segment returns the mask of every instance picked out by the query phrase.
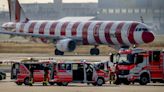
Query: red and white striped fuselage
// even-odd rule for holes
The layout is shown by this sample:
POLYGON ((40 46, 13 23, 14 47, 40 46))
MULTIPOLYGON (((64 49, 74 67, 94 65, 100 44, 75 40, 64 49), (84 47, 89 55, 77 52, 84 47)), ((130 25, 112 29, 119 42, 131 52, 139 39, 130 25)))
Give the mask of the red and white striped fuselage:
POLYGON ((144 24, 139 22, 131 21, 97 21, 77 22, 70 22, 50 21, 28 21, 30 22, 22 23, 21 22, 15 23, 10 22, 4 24, 3 27, 4 28, 12 27, 12 32, 14 32, 17 34, 24 34, 33 36, 49 37, 53 39, 58 38, 68 38, 72 39, 77 38, 76 40, 81 41, 80 43, 84 45, 95 45, 104 44, 111 45, 128 46, 136 44, 140 44, 152 42, 154 40, 154 36, 147 26, 144 24))

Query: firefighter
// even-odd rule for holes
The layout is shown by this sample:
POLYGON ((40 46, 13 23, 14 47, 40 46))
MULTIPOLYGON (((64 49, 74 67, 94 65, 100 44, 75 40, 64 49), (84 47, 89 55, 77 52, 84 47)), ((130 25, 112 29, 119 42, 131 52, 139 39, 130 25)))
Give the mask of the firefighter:
POLYGON ((44 75, 43 86, 47 86, 48 82, 48 75, 49 71, 48 73, 49 69, 49 68, 47 64, 45 64, 44 71, 44 75))
POLYGON ((31 64, 29 67, 30 71, 30 75, 29 84, 31 87, 33 84, 33 76, 34 68, 31 64))
POLYGON ((115 82, 116 80, 116 64, 115 64, 111 62, 109 62, 110 66, 109 67, 110 71, 109 69, 109 76, 110 76, 109 80, 110 84, 115 82))

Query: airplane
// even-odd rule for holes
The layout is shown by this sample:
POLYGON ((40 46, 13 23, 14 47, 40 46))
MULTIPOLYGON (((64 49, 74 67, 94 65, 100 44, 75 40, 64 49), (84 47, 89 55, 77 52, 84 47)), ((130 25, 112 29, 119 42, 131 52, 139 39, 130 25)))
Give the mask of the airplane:
POLYGON ((26 17, 25 13, 18 0, 8 0, 10 17, 10 22, 7 22, 1 25, 3 29, 4 30, 0 31, 1 34, 7 34, 17 36, 30 37, 34 38, 38 38, 45 43, 49 42, 54 44, 55 46, 56 44, 56 48, 54 52, 55 55, 64 55, 64 52, 71 52, 75 50, 78 45, 93 45, 94 47, 90 49, 90 54, 93 55, 98 55, 100 54, 100 50, 98 48, 99 45, 106 45, 121 48, 126 48, 131 46, 138 45, 146 43, 146 44, 154 41, 155 37, 152 28, 144 23, 135 21, 54 21, 56 20, 52 21, 31 20, 27 17, 26 17))

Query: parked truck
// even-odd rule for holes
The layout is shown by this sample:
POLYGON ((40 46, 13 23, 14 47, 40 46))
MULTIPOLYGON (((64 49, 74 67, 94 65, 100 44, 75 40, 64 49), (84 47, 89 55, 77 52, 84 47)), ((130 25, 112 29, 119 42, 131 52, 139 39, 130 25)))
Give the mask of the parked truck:
POLYGON ((131 84, 129 83, 133 83, 137 82, 141 85, 146 85, 147 83, 154 82, 164 82, 164 52, 160 50, 150 50, 136 49, 132 49, 130 50, 123 50, 113 56, 114 57, 114 61, 112 62, 116 63, 116 69, 117 79, 115 83, 115 84, 119 84, 123 83, 127 85, 131 84))

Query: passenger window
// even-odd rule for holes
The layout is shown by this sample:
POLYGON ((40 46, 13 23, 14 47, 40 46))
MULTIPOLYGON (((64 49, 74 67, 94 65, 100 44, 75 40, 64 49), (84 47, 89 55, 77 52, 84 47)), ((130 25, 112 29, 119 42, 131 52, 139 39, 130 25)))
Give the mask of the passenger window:
POLYGON ((159 62, 160 58, 160 51, 154 51, 153 54, 153 61, 158 62, 159 62))
POLYGON ((137 55, 136 64, 142 63, 143 61, 143 55, 137 55))
POLYGON ((73 70, 77 70, 78 69, 78 65, 77 64, 73 64, 73 70))
POLYGON ((71 64, 66 64, 66 70, 71 70, 71 64))
POLYGON ((66 64, 59 64, 58 67, 59 70, 66 70, 66 64))

